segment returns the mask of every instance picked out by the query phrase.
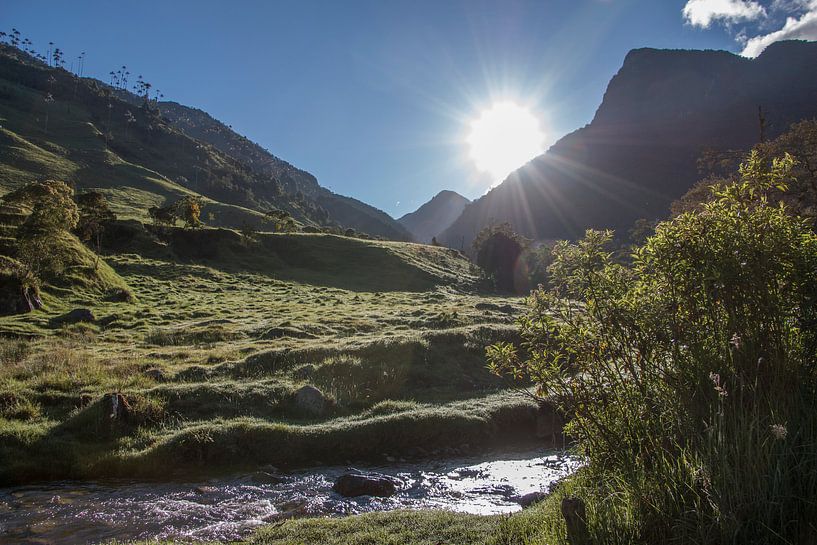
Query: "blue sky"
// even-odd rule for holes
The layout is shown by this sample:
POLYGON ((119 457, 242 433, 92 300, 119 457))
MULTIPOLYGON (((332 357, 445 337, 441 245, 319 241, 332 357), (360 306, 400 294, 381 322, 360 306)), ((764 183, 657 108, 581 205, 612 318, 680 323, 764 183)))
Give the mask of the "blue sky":
POLYGON ((86 50, 85 74, 107 80, 107 73, 124 64, 134 74, 141 74, 169 99, 203 109, 286 160, 316 175, 321 185, 372 204, 397 217, 412 210, 443 189, 453 189, 472 199, 484 193, 493 181, 473 168, 465 142, 470 121, 494 101, 512 100, 529 107, 538 118, 549 143, 590 121, 602 98, 607 83, 620 67, 628 50, 638 47, 755 50, 780 37, 817 37, 817 0, 558 0, 481 2, 477 0, 275 1, 154 1, 126 2, 3 0, 0 29, 17 28, 43 52, 50 40, 65 51, 69 60, 86 50))

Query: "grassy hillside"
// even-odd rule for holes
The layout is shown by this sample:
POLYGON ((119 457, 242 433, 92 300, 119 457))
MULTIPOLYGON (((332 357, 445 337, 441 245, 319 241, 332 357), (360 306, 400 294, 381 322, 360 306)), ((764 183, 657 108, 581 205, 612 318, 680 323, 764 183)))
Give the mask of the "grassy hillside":
POLYGON ((264 211, 274 208, 288 211, 302 226, 352 228, 370 234, 398 240, 410 240, 410 235, 390 217, 366 204, 336 195, 318 186, 314 177, 273 156, 200 111, 174 104, 156 103, 89 78, 80 78, 62 68, 51 68, 20 51, 0 43, 0 192, 5 193, 29 181, 56 178, 73 184, 79 189, 99 189, 108 195, 118 216, 147 221, 147 209, 189 194, 204 196, 203 219, 210 225, 236 227, 261 224, 264 211), (259 157, 242 152, 249 148, 275 164, 262 169, 259 157), (180 112, 197 112, 196 122, 183 122, 180 112))
POLYGON ((120 476, 166 476, 168 472, 207 474, 263 462, 289 466, 372 459, 418 446, 485 445, 509 436, 527 436, 534 427, 535 407, 530 401, 503 391, 505 384, 485 370, 484 347, 493 341, 514 338, 513 317, 521 307, 519 300, 481 296, 472 290, 476 280, 469 262, 452 250, 407 243, 370 241, 319 234, 260 234, 251 241, 228 229, 173 230, 158 236, 132 222, 121 222, 109 234, 106 261, 132 292, 133 301, 116 301, 81 290, 46 290, 44 311, 0 318, 5 340, 0 343, 0 482, 9 483, 41 478, 120 476), (330 409, 322 415, 305 414, 292 398, 297 389, 310 383, 324 392, 330 409), (124 423, 106 421, 104 394, 122 393, 133 411, 124 423), (73 308, 90 308, 94 321, 70 325, 62 317, 73 308))

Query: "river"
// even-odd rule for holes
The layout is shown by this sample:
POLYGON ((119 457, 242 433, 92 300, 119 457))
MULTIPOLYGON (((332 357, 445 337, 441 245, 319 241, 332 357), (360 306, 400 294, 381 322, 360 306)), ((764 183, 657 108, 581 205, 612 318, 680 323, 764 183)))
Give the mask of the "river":
POLYGON ((356 467, 364 471, 374 471, 395 477, 402 483, 395 495, 388 498, 361 497, 345 499, 331 490, 334 480, 346 471, 346 467, 326 467, 282 473, 268 467, 265 471, 197 482, 65 481, 28 486, 0 489, 0 545, 26 545, 97 544, 110 540, 167 539, 181 542, 231 540, 245 537, 258 527, 279 520, 283 516, 340 516, 379 510, 439 508, 478 514, 508 513, 521 509, 514 497, 537 491, 546 492, 553 483, 576 469, 579 461, 558 451, 526 450, 433 461, 397 462, 382 466, 356 467))

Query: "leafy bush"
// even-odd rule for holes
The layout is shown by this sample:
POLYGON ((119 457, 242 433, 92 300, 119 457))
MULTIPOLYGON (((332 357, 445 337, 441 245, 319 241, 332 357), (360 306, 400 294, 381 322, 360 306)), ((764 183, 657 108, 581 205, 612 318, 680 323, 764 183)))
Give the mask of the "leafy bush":
POLYGON ((607 248, 612 233, 591 231, 577 244, 562 242, 554 247, 550 290, 533 292, 521 328, 528 359, 520 362, 513 345, 499 343, 488 350, 493 371, 530 377, 540 385, 539 394, 552 400, 570 419, 567 430, 589 462, 577 493, 586 499, 591 533, 596 543, 662 543, 672 538, 680 542, 733 543, 797 543, 817 539, 817 395, 815 372, 815 325, 817 317, 817 238, 803 220, 790 216, 782 205, 770 205, 768 193, 784 190, 793 161, 789 156, 766 163, 754 152, 742 167, 737 182, 721 184, 699 211, 686 212, 657 226, 655 234, 634 252, 632 266, 616 264, 607 248))
POLYGON ((17 257, 25 268, 25 272, 39 279, 45 274, 61 274, 67 262, 66 250, 59 240, 59 234, 76 226, 79 218, 78 208, 73 199, 74 192, 67 184, 61 181, 48 180, 43 182, 32 182, 7 195, 3 199, 6 203, 15 204, 31 210, 28 216, 22 224, 17 227, 15 235, 17 242, 17 257))
POLYGON ((485 276, 492 280, 499 291, 514 292, 521 281, 526 282, 526 278, 517 278, 520 274, 519 259, 529 242, 513 231, 511 225, 506 223, 486 227, 478 234, 473 243, 476 264, 484 271, 485 276))

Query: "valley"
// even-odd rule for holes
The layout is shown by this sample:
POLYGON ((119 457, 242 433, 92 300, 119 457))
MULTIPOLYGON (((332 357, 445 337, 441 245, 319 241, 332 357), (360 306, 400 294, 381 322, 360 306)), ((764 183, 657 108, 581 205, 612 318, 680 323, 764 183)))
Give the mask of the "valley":
MULTIPOLYGON (((652 545, 663 543, 790 545, 817 541, 817 113, 816 44, 788 28, 817 15, 816 3, 690 0, 681 11, 686 39, 632 49, 632 34, 610 45, 614 66, 597 45, 558 48, 558 62, 540 66, 541 47, 519 47, 495 75, 482 61, 474 11, 484 11, 501 50, 537 7, 440 6, 443 26, 421 5, 388 22, 405 4, 303 7, 262 3, 236 10, 218 2, 180 13, 177 3, 155 6, 147 21, 128 13, 128 26, 80 5, 50 10, 74 21, 105 20, 108 38, 99 54, 132 55, 176 87, 172 101, 118 58, 106 79, 85 74, 86 51, 71 59, 51 40, 45 50, 15 28, 0 32, 0 545, 227 545, 652 545), (713 24, 746 47, 742 53, 676 47, 713 24), (590 123, 556 140, 549 118, 578 119, 591 87, 604 95, 590 123), (496 76, 519 61, 516 90, 496 76), (317 176, 266 149, 268 144, 305 163, 317 176), (462 20, 476 26, 448 48, 462 20), (423 87, 433 65, 446 82, 423 87), (130 23, 141 31, 138 49, 130 49, 130 23), (597 75, 618 68, 604 89, 597 75), (167 58, 144 53, 158 46, 167 58)), ((621 3, 592 2, 586 11, 637 9, 621 3)))

